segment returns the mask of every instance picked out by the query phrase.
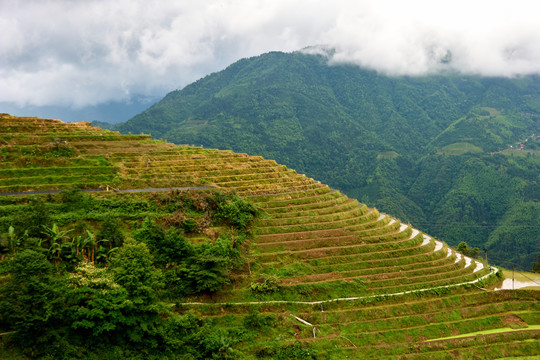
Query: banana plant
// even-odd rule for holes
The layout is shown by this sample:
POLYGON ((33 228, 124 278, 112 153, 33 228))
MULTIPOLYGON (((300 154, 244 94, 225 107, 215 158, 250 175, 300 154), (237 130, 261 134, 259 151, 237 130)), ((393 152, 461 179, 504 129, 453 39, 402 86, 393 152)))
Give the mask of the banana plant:
POLYGON ((105 239, 99 239, 101 240, 97 240, 96 245, 97 249, 96 254, 96 260, 98 263, 102 262, 106 262, 107 258, 108 248, 103 245, 109 242, 109 240, 105 239))
POLYGON ((63 240, 67 238, 67 234, 73 230, 60 230, 58 226, 54 223, 51 228, 45 226, 44 229, 45 234, 49 237, 50 241, 50 245, 48 251, 48 257, 53 260, 57 264, 59 264, 61 260, 61 252, 63 240))
POLYGON ((8 231, 8 235, 9 251, 13 254, 15 254, 16 250, 17 247, 21 245, 21 238, 18 238, 15 233, 15 230, 13 226, 9 226, 8 231))
MULTIPOLYGON (((22 236, 18 237, 13 226, 9 226, 7 234, 1 234, 2 236, 0 238, 2 242, 0 246, 4 249, 3 252, 8 253, 15 254, 19 246, 26 244, 29 236, 27 229, 22 236)), ((2 254, 0 260, 3 260, 5 254, 2 254)))
POLYGON ((61 260, 60 254, 61 248, 61 246, 59 242, 51 242, 51 244, 49 248, 47 253, 47 257, 48 259, 53 261, 55 264, 59 264, 61 260))
POLYGON ((63 242, 61 245, 61 252, 60 250, 61 257, 61 261, 66 264, 73 265, 77 264, 82 258, 83 257, 78 254, 78 249, 76 245, 74 247, 74 242, 73 240, 70 242, 63 242))
POLYGON ((106 259, 107 265, 110 265, 111 256, 120 248, 118 247, 114 247, 109 250, 108 250, 106 259))
POLYGON ((75 250, 75 254, 77 258, 81 255, 81 251, 83 240, 82 236, 76 236, 72 238, 71 244, 71 248, 75 250))
POLYGON ((94 234, 88 230, 86 230, 86 236, 82 238, 82 242, 81 244, 83 257, 86 261, 94 263, 95 262, 96 238, 94 234))

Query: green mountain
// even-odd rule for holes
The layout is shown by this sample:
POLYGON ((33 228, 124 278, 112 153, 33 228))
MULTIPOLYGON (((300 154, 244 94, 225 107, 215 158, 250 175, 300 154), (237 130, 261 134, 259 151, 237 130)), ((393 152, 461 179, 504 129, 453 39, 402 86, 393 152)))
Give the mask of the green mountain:
POLYGON ((180 90, 169 93, 163 100, 118 127, 121 132, 146 133, 179 144, 192 144, 221 149, 228 149, 271 158, 330 185, 351 196, 409 222, 453 245, 464 241, 474 247, 487 248, 491 260, 512 262, 529 270, 540 248, 540 229, 537 221, 540 217, 540 147, 536 137, 540 132, 540 77, 534 76, 511 79, 442 74, 419 77, 391 77, 350 65, 329 64, 325 56, 274 52, 236 62, 221 72, 212 74, 180 90))

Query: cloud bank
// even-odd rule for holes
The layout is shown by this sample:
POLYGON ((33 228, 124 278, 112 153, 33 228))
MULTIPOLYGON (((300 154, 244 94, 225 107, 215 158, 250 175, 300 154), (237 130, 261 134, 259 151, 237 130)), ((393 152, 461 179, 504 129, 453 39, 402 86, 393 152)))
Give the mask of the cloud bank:
POLYGON ((19 1, 1 0, 0 8, 0 101, 25 106, 56 105, 78 107, 128 99, 135 94, 156 96, 184 86, 211 72, 218 71, 238 59, 276 50, 293 51, 315 45, 333 49, 331 63, 351 63, 392 74, 418 75, 448 69, 466 73, 493 76, 511 76, 540 73, 540 4, 534 0, 495 1, 473 0, 438 1, 338 0, 236 0, 170 1, 144 0, 73 1, 69 0, 19 1))

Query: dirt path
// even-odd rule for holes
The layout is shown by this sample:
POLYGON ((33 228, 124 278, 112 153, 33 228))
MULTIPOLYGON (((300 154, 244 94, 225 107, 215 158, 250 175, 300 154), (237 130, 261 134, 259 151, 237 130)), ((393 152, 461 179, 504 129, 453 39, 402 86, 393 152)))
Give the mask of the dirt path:
POLYGON ((276 300, 253 302, 238 302, 216 303, 191 302, 189 303, 177 303, 177 305, 252 305, 275 304, 290 304, 313 305, 318 305, 328 303, 344 301, 355 301, 365 299, 370 299, 384 296, 382 297, 398 296, 408 294, 419 293, 432 290, 456 287, 471 284, 475 284, 488 278, 489 276, 497 274, 500 270, 496 267, 492 267, 490 273, 487 274, 475 280, 461 283, 427 288, 394 293, 381 294, 357 297, 337 298, 325 300, 309 301, 298 301, 276 300))

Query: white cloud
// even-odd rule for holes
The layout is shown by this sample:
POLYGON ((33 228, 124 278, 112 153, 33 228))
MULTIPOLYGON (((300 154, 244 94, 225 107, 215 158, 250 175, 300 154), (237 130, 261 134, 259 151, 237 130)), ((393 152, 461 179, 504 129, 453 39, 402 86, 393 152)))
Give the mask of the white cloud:
POLYGON ((274 50, 291 51, 318 44, 334 48, 333 61, 352 63, 395 74, 421 74, 443 68, 449 68, 468 73, 508 76, 540 72, 540 23, 537 19, 540 7, 535 0, 494 1, 476 0, 433 1, 347 0, 206 0, 197 1, 117 0, 71 1, 65 0, 33 1, 6 1, 0 2, 0 100, 21 105, 48 105, 83 106, 114 100, 128 99, 131 94, 162 94, 185 85, 210 72, 220 70, 238 59, 274 50))

